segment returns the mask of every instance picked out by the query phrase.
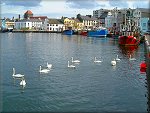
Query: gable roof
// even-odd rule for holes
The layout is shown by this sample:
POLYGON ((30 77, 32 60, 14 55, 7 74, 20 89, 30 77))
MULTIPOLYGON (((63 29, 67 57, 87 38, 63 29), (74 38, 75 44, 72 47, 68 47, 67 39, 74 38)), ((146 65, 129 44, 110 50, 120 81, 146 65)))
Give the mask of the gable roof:
POLYGON ((28 10, 24 13, 26 14, 33 15, 32 11, 28 10))
POLYGON ((80 19, 87 20, 93 21, 98 20, 96 18, 87 16, 81 16, 83 15, 79 16, 82 18, 80 19))
POLYGON ((54 19, 50 18, 52 19, 48 19, 48 23, 51 24, 63 24, 60 19, 54 19))

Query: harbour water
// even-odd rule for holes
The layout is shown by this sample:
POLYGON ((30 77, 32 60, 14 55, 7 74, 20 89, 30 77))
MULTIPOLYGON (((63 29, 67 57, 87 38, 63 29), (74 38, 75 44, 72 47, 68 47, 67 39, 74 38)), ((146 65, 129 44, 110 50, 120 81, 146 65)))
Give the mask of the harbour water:
POLYGON ((1 43, 0 53, 1 55, 1 68, 0 72, 1 92, 2 112, 147 112, 148 107, 147 102, 148 102, 147 95, 148 90, 147 85, 146 74, 141 74, 139 64, 145 59, 144 54, 144 46, 142 43, 136 50, 130 51, 126 51, 118 46, 118 42, 117 39, 109 38, 97 38, 87 37, 76 35, 68 36, 60 34, 50 33, 1 33, 0 41, 1 43), (12 74, 12 70, 13 66, 16 70, 16 74, 17 72, 25 75, 26 85, 23 89, 19 84, 20 80, 13 81, 12 74), (53 64, 52 68, 49 73, 45 74, 40 74, 39 70, 40 64, 44 68, 46 68, 46 62, 53 64), (75 69, 71 69, 67 67, 67 60, 71 61, 71 56, 81 61, 79 64, 73 64, 77 67, 75 69), (111 66, 111 62, 116 56, 117 54, 121 60, 116 66, 111 66), (100 63, 93 63, 94 56, 103 61, 100 63), (130 62, 129 57, 130 53, 136 60, 130 62))

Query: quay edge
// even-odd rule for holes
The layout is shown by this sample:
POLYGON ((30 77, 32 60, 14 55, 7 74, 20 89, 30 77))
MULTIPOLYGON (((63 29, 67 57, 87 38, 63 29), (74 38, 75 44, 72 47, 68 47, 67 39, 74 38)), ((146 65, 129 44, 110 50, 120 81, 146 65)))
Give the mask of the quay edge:
POLYGON ((148 95, 147 96, 148 100, 147 105, 148 103, 148 110, 147 108, 148 113, 150 112, 150 35, 145 35, 145 39, 144 43, 145 49, 145 59, 147 66, 146 73, 147 79, 147 83, 148 95))

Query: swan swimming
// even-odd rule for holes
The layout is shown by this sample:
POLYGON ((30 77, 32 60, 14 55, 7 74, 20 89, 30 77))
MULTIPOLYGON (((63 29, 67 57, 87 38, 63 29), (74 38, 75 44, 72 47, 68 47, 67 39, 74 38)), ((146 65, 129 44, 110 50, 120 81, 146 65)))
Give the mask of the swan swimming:
POLYGON ((25 75, 19 74, 15 74, 15 68, 13 68, 13 75, 12 73, 13 78, 23 78, 24 76, 25 75))
POLYGON ((75 63, 80 63, 80 61, 78 60, 73 60, 73 57, 70 58, 72 58, 72 62, 75 63))
POLYGON ((39 72, 42 73, 47 73, 51 70, 47 69, 41 69, 41 65, 40 68, 39 72))
POLYGON ((20 83, 21 86, 25 86, 26 84, 26 83, 25 79, 22 79, 20 83))
POLYGON ((68 62, 68 67, 71 68, 75 68, 75 66, 73 65, 69 65, 69 60, 68 62))
POLYGON ((47 64, 47 68, 50 69, 52 68, 52 64, 48 64, 48 61, 47 64))
POLYGON ((111 61, 111 65, 114 66, 116 65, 116 60, 115 59, 111 61))
POLYGON ((99 63, 103 61, 100 60, 97 60, 95 56, 94 61, 95 63, 99 63))
POLYGON ((130 54, 129 60, 136 60, 136 59, 131 57, 131 56, 130 54))
POLYGON ((118 58, 118 54, 116 60, 116 61, 120 61, 119 56, 118 58))

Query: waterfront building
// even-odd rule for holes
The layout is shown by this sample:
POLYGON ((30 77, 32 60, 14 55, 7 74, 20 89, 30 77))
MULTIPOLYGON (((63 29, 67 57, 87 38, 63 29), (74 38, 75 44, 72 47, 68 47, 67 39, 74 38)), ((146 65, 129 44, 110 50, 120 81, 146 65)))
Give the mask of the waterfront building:
MULTIPOLYGON (((29 18, 30 20, 34 22, 34 20, 40 20, 42 23, 41 28, 39 29, 43 30, 47 30, 48 17, 46 16, 33 16, 29 18)), ((36 22, 35 23, 36 25, 36 22)), ((35 25, 35 27, 36 27, 36 26, 35 25)))
POLYGON ((147 31, 148 31, 148 22, 150 18, 150 12, 149 11, 150 9, 142 8, 136 8, 133 13, 134 16, 136 21, 136 25, 140 27, 141 32, 143 32, 143 33, 147 31))
MULTIPOLYGON (((100 26, 105 27, 107 27, 105 25, 106 17, 108 16, 108 12, 104 12, 98 19, 100 23, 100 26)), ((107 20, 110 20, 110 19, 107 18, 107 20)), ((113 20, 111 20, 111 21, 112 21, 113 20)))
POLYGON ((74 21, 75 19, 74 23, 75 21, 74 26, 76 31, 77 30, 78 32, 78 30, 82 30, 83 28, 84 27, 82 22, 80 21, 78 20, 80 19, 75 18, 74 21))
POLYGON ((48 31, 53 31, 60 32, 64 30, 64 25, 61 21, 60 19, 48 19, 47 28, 48 31))
POLYGON ((19 20, 15 22, 15 29, 19 30, 23 29, 21 30, 41 30, 42 28, 42 21, 39 19, 30 19, 32 20, 28 19, 21 19, 23 20, 19 20))
POLYGON ((75 29, 74 26, 75 21, 73 20, 75 19, 71 18, 66 17, 63 21, 64 21, 65 30, 70 29, 68 28, 72 29, 75 29))
POLYGON ((9 29, 14 29, 15 22, 14 18, 12 19, 7 18, 6 21, 6 28, 9 29))
POLYGON ((5 30, 6 28, 6 20, 4 19, 0 19, 0 24, 1 30, 5 30))
POLYGON ((83 16, 83 15, 78 14, 77 17, 78 20, 82 22, 84 27, 82 28, 84 29, 88 29, 89 30, 93 29, 97 27, 99 27, 98 21, 97 18, 95 18, 90 15, 83 16))
POLYGON ((111 12, 108 12, 108 14, 106 18, 105 19, 105 27, 108 28, 112 28, 113 26, 113 22, 112 24, 113 17, 111 12))
POLYGON ((105 12, 109 12, 111 10, 105 9, 100 9, 98 10, 94 10, 93 13, 93 17, 98 18, 105 12))

